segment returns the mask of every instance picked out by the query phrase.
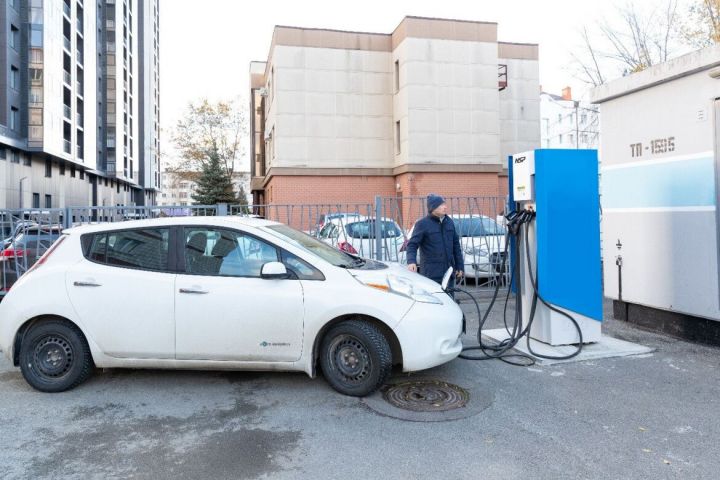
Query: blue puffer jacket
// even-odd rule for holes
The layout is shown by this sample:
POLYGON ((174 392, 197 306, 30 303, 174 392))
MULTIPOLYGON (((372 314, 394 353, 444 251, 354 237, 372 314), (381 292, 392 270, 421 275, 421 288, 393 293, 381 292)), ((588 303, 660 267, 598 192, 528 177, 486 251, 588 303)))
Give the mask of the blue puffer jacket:
POLYGON ((414 227, 412 236, 409 240, 407 246, 407 264, 417 264, 417 253, 419 248, 421 253, 420 273, 433 280, 440 281, 448 268, 452 266, 454 270, 464 270, 464 260, 459 238, 452 219, 446 215, 441 223, 439 218, 431 214, 417 221, 414 227))

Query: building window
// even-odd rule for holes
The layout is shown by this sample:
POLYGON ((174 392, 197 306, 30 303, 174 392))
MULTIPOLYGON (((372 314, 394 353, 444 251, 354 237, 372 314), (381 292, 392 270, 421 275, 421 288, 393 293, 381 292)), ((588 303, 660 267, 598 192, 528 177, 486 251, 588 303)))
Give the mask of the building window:
POLYGON ((18 90, 19 86, 19 69, 13 65, 11 66, 9 82, 11 88, 18 90))
POLYGON ((15 150, 14 149, 11 153, 11 163, 15 163, 18 164, 20 163, 20 159, 19 152, 15 150))
POLYGON ((563 134, 559 134, 559 143, 562 144, 563 142, 563 134))
POLYGON ((76 170, 74 165, 71 165, 70 168, 70 174, 71 178, 75 178, 76 174, 76 170))
POLYGON ((42 87, 37 86, 33 85, 30 89, 29 94, 29 103, 34 104, 41 104, 43 101, 43 92, 42 87))
POLYGON ((45 177, 49 178, 52 177, 52 162, 50 159, 46 159, 45 168, 45 177))
POLYGON ((32 208, 40 208, 40 194, 38 193, 33 193, 32 208))
POLYGON ((43 70, 38 68, 30 68, 29 70, 30 82, 31 85, 41 85, 43 77, 43 70))
POLYGON ((396 121, 395 124, 395 148, 396 154, 400 154, 401 152, 401 140, 400 136, 401 134, 400 121, 396 121))
POLYGON ((6 160, 6 150, 5 148, 0 146, 0 160, 6 160))
POLYGON ((79 176, 80 180, 84 180, 85 176, 84 170, 81 169, 79 172, 79 176))
POLYGON ((30 154, 23 154, 23 162, 24 166, 31 166, 31 160, 32 158, 30 154))
POLYGON ((394 75, 395 93, 399 92, 400 86, 400 79, 399 77, 400 73, 399 60, 394 61, 394 75))
POLYGON ((65 174, 65 170, 66 168, 65 163, 60 163, 59 166, 59 174, 62 176, 66 175, 65 174))
POLYGON ((30 47, 43 47, 43 38, 42 25, 31 24, 30 27, 29 37, 30 43, 30 47))
POLYGON ((16 26, 11 24, 10 32, 9 37, 9 43, 11 47, 17 50, 18 50, 20 46, 19 41, 19 30, 16 26))
POLYGON ((9 124, 11 130, 15 130, 16 132, 19 128, 19 112, 18 108, 14 107, 11 107, 10 117, 10 121, 9 124))
POLYGON ((41 108, 29 108, 29 125, 33 125, 37 126, 42 125, 43 112, 41 108))
POLYGON ((52 196, 46 194, 45 197, 45 208, 52 208, 52 196))

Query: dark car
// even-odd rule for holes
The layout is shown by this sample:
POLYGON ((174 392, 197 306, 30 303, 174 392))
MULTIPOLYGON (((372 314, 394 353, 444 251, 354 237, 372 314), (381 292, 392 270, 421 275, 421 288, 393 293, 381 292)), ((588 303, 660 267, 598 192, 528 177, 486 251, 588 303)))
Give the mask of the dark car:
POLYGON ((5 244, 0 252, 0 296, 8 291, 14 282, 37 261, 60 236, 62 231, 61 227, 42 227, 34 226, 29 228, 25 227, 5 244))

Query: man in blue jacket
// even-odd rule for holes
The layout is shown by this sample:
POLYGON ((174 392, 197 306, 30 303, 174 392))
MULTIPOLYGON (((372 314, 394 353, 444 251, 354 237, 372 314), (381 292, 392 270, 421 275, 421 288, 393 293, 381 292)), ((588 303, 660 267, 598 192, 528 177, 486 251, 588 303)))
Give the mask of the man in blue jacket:
MULTIPOLYGON (((454 270, 455 275, 459 280, 464 274, 464 260, 459 238, 453 220, 447 216, 447 206, 444 199, 440 195, 430 194, 427 198, 428 215, 416 222, 412 235, 407 245, 407 256, 408 270, 418 272, 417 257, 418 248, 421 252, 420 265, 420 273, 440 284, 445 273, 451 266, 454 270)), ((454 286, 454 278, 451 278, 450 286, 454 286)))

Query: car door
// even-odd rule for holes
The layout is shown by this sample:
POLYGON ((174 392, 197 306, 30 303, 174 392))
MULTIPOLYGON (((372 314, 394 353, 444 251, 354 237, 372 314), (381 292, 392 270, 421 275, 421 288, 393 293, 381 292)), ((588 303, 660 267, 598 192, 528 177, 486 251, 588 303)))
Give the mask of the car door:
POLYGON ((186 226, 182 234, 182 256, 179 260, 185 271, 178 275, 176 293, 176 358, 184 360, 193 359, 239 361, 297 361, 302 352, 304 308, 302 282, 296 279, 268 280, 261 278, 260 273, 263 264, 280 260, 280 251, 272 244, 243 232, 223 228, 186 226))
POLYGON ((69 268, 66 277, 66 288, 74 308, 93 339, 107 355, 124 358, 142 358, 173 359, 175 354, 174 299, 174 287, 176 275, 171 269, 169 252, 170 238, 170 227, 112 231, 89 234, 82 237, 84 259, 69 268))

